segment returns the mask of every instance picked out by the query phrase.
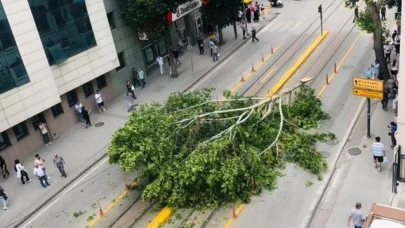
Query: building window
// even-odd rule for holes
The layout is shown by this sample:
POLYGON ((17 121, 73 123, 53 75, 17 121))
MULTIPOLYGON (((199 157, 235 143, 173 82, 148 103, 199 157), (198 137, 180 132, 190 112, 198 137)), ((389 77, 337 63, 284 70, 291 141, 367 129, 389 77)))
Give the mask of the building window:
POLYGON ((102 75, 96 79, 96 81, 98 89, 101 89, 107 86, 106 78, 105 75, 102 75))
POLYGON ((34 129, 37 130, 39 129, 39 125, 42 121, 42 123, 46 123, 46 121, 45 117, 43 113, 40 113, 36 115, 31 118, 33 125, 34 129))
POLYGON ((111 12, 107 14, 107 16, 110 28, 112 30, 116 28, 113 15, 113 12, 111 12))
POLYGON ((9 145, 10 147, 10 141, 8 136, 6 132, 2 132, 0 135, 0 150, 2 150, 8 147, 9 145))
POLYGON ((124 68, 125 67, 124 52, 120 52, 118 55, 118 58, 120 66, 116 68, 116 71, 118 71, 124 68))
POLYGON ((149 66, 155 63, 157 55, 155 50, 154 49, 155 46, 152 44, 149 45, 143 48, 143 53, 145 57, 146 65, 149 66))
POLYGON ((83 85, 83 88, 85 96, 87 97, 93 94, 94 92, 94 88, 92 82, 92 81, 89 82, 83 85))
POLYGON ((13 130, 15 135, 18 141, 19 140, 20 140, 26 136, 30 135, 29 134, 29 132, 27 126, 25 122, 22 122, 18 124, 13 127, 13 130))
POLYGON ((66 93, 68 103, 70 107, 76 104, 78 100, 78 98, 77 94, 75 90, 72 90, 66 93))
POLYGON ((54 117, 60 116, 59 115, 64 113, 63 107, 62 106, 60 102, 59 104, 57 104, 51 107, 51 110, 54 117))
POLYGON ((87 50, 97 45, 95 39, 87 10, 85 1, 81 0, 70 1, 54 0, 28 0, 35 23, 39 33, 49 64, 52 65, 61 63, 65 61, 70 57, 87 50))
POLYGON ((16 87, 20 86, 29 82, 30 81, 17 46, 3 7, 0 0, 0 93, 3 93, 16 87))

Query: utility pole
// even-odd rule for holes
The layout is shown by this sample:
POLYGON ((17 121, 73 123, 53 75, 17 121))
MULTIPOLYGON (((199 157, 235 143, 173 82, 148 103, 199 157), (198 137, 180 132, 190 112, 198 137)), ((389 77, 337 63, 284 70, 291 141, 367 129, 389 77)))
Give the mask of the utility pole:
POLYGON ((367 138, 370 139, 371 137, 371 113, 370 115, 371 110, 370 112, 371 106, 371 102, 370 98, 367 98, 367 138))
POLYGON ((318 13, 320 13, 320 17, 321 29, 321 36, 323 36, 323 14, 322 9, 322 5, 321 3, 318 7, 318 13))

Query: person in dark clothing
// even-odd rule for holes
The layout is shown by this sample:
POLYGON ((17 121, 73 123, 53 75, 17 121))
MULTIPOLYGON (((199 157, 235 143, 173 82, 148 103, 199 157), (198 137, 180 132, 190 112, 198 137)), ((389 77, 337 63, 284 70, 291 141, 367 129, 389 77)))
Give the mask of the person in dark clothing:
POLYGON ((176 49, 172 51, 175 61, 175 64, 180 65, 181 63, 178 58, 179 58, 179 53, 176 49))
POLYGON ((256 41, 255 40, 259 41, 259 40, 256 36, 256 32, 257 34, 255 27, 252 27, 252 32, 251 30, 252 34, 252 42, 256 41))
POLYGON ((354 16, 353 23, 355 23, 355 22, 358 18, 358 12, 359 14, 358 8, 356 5, 354 12, 354 16))
POLYGON ((245 15, 246 13, 246 18, 248 23, 251 23, 251 16, 252 18, 251 12, 249 8, 248 9, 247 7, 246 11, 245 15))
POLYGON ((135 89, 133 85, 128 81, 126 82, 127 94, 131 94, 133 98, 133 99, 137 99, 137 97, 135 95, 134 91, 135 89))
POLYGON ((388 125, 388 128, 390 128, 390 132, 388 134, 390 135, 392 143, 391 148, 394 148, 396 145, 397 139, 396 141, 395 134, 397 130, 397 124, 394 122, 390 122, 390 125, 388 125))
POLYGON ((388 99, 389 101, 388 96, 388 92, 385 88, 383 94, 383 99, 381 100, 382 108, 383 110, 387 111, 388 99))
POLYGON ((394 30, 394 31, 391 37, 392 37, 392 42, 394 43, 396 35, 397 36, 398 35, 397 30, 394 30))
POLYGON ((386 15, 385 17, 386 13, 386 8, 387 7, 383 6, 381 8, 381 20, 384 21, 386 20, 386 15))
POLYGON ((85 106, 82 107, 83 118, 85 121, 85 128, 91 127, 92 126, 91 123, 89 115, 91 111, 91 110, 90 108, 88 112, 85 108, 85 106))
POLYGON ((2 199, 3 204, 3 208, 4 210, 8 210, 8 198, 3 188, 1 186, 0 188, 0 196, 2 199))
POLYGON ((0 168, 2 172, 2 174, 4 179, 8 178, 10 174, 8 170, 7 169, 7 165, 4 159, 0 156, 0 168))
POLYGON ((260 21, 259 20, 260 12, 260 7, 256 7, 254 13, 254 17, 253 21, 256 22, 260 21))
POLYGON ((204 42, 202 38, 200 37, 199 36, 197 41, 199 49, 201 55, 204 54, 204 42))
POLYGON ((141 85, 140 81, 138 77, 138 72, 134 69, 136 68, 132 68, 132 76, 134 83, 134 87, 136 83, 139 87, 141 87, 141 85))

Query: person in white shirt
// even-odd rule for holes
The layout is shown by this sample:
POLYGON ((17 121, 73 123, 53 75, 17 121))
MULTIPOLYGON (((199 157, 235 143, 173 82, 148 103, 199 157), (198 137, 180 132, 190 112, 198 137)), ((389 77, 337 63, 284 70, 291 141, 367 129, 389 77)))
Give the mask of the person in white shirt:
POLYGON ((77 101, 75 105, 75 109, 78 114, 80 121, 84 122, 82 121, 84 121, 82 111, 81 111, 83 106, 81 102, 79 101, 77 101))
POLYGON ((374 166, 378 169, 376 170, 381 171, 381 164, 383 163, 385 154, 385 148, 384 144, 379 141, 381 140, 379 136, 378 136, 376 137, 375 138, 376 142, 373 143, 371 147, 371 148, 373 155, 375 165, 374 166))
POLYGON ((42 168, 41 168, 37 165, 33 166, 35 167, 33 171, 34 176, 36 176, 39 180, 41 185, 45 188, 50 185, 47 179, 48 179, 45 173, 42 168))
POLYGON ((394 39, 394 43, 395 51, 396 53, 394 54, 399 55, 400 53, 400 35, 396 35, 394 39))
POLYGON ((23 164, 20 163, 18 159, 16 160, 15 161, 15 169, 17 176, 17 178, 20 178, 22 182, 22 184, 25 184, 24 178, 25 176, 26 182, 31 182, 31 180, 28 175, 28 174, 23 165, 23 164))
POLYGON ((392 50, 393 50, 393 46, 388 42, 386 42, 386 44, 384 46, 384 52, 385 58, 387 63, 390 63, 392 50))
POLYGON ((44 140, 45 146, 47 146, 53 143, 51 141, 50 139, 48 129, 46 124, 41 122, 40 122, 38 127, 39 127, 40 130, 44 140))
POLYGON ((159 55, 158 54, 156 61, 159 65, 160 69, 160 72, 162 76, 164 74, 164 70, 163 68, 164 62, 163 58, 159 55))
POLYGON ((95 95, 95 99, 97 104, 99 108, 99 112, 101 113, 102 111, 105 112, 104 103, 103 97, 102 96, 100 92, 98 91, 100 90, 97 90, 95 95))

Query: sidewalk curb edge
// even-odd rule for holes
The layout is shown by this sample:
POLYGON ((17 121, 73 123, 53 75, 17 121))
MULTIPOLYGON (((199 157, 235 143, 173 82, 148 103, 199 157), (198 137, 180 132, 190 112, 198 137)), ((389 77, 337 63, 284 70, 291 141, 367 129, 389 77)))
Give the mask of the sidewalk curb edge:
POLYGON ((317 211, 318 211, 320 204, 324 198, 332 179, 333 178, 336 171, 336 165, 343 152, 343 150, 347 143, 348 138, 352 134, 354 127, 357 122, 366 103, 366 98, 363 98, 356 112, 352 121, 349 126, 348 130, 343 137, 336 154, 332 161, 333 169, 327 177, 325 182, 321 185, 320 189, 322 190, 321 193, 318 198, 314 199, 315 201, 316 199, 314 208, 310 208, 310 213, 309 217, 301 227, 302 228, 309 228, 309 227, 314 219, 317 211))
MULTIPOLYGON (((77 175, 69 181, 53 194, 37 207, 22 218, 21 218, 19 222, 15 223, 13 226, 16 228, 20 226, 27 220, 31 217, 39 210, 55 198, 66 188, 72 184, 78 179, 85 173, 95 166, 98 163, 107 156, 107 153, 105 153, 95 160, 87 167, 83 170, 77 175)), ((104 147, 102 150, 103 150, 106 148, 104 147)))

